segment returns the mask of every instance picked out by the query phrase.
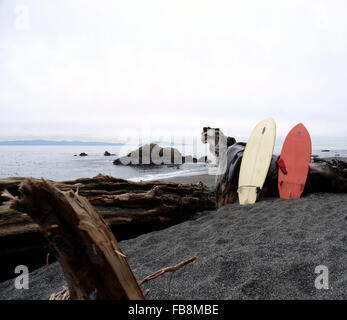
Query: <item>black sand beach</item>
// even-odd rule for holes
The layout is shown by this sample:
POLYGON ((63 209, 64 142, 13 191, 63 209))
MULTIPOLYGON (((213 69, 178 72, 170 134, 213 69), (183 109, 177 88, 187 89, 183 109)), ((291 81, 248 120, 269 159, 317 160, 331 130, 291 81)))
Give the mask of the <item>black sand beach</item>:
MULTIPOLYGON (((192 256, 197 256, 197 260, 174 273, 170 281, 171 274, 169 273, 147 283, 142 288, 150 288, 149 299, 347 299, 347 253, 346 212, 347 198, 345 194, 312 194, 297 200, 263 199, 254 205, 241 206, 237 203, 226 206, 216 211, 203 212, 195 215, 192 220, 181 223, 167 229, 143 235, 133 239, 119 242, 138 281, 160 268, 173 265, 192 256), (314 283, 316 276, 314 268, 319 265, 326 265, 329 270, 329 290, 316 290, 314 283)), ((13 279, 0 284, 0 299, 48 299, 51 294, 62 289, 65 284, 64 278, 58 263, 52 263, 48 269, 44 267, 30 273, 29 290, 15 290, 13 279)), ((199 176, 183 178, 183 182, 198 182, 199 176)), ((211 176, 199 177, 205 183, 211 176)))

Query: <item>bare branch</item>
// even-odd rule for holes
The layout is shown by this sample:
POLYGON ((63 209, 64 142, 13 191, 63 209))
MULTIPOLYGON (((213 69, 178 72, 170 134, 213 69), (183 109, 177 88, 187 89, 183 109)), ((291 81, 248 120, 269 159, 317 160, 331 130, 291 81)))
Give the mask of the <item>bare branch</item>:
POLYGON ((174 272, 186 265, 196 260, 197 258, 198 257, 194 256, 190 258, 186 260, 185 260, 174 266, 163 268, 150 275, 143 279, 138 282, 138 283, 140 286, 150 280, 152 280, 168 272, 174 272))

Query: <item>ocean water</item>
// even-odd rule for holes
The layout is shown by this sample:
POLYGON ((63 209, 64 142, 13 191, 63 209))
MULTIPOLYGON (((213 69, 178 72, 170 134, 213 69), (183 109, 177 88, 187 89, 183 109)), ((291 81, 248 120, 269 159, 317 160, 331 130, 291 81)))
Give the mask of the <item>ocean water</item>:
MULTIPOLYGON (((51 179, 57 181, 61 181, 86 177, 93 177, 100 173, 134 181, 168 178, 177 176, 206 174, 211 167, 216 166, 213 164, 182 164, 179 169, 175 168, 169 168, 165 165, 147 169, 125 166, 113 165, 113 160, 128 153, 139 146, 129 145, 126 146, 0 146, 0 178, 15 177, 30 177, 51 179), (116 155, 106 157, 103 155, 106 150, 116 155), (87 157, 73 156, 82 152, 88 153, 87 157)), ((197 146, 189 145, 174 145, 184 155, 191 155, 198 157, 206 155, 214 162, 214 158, 210 153, 207 146, 201 143, 197 146)), ((330 146, 326 147, 322 146, 313 146, 312 154, 318 155, 321 157, 334 157, 337 155, 341 157, 347 157, 347 148, 343 149, 336 148, 330 146), (323 152, 321 151, 328 148, 329 152, 323 152)), ((281 144, 276 144, 274 151, 275 154, 279 154, 281 149, 281 144)))
MULTIPOLYGON (((194 175, 208 173, 208 164, 182 164, 179 169, 175 168, 169 168, 165 165, 154 168, 138 168, 129 166, 113 165, 113 160, 121 156, 125 155, 129 152, 138 148, 138 146, 130 145, 126 146, 0 146, 0 178, 17 177, 25 177, 44 178, 59 181, 81 178, 82 177, 93 177, 99 174, 110 175, 119 178, 128 179, 134 181, 156 179, 184 175, 194 175), (108 157, 104 156, 105 149, 114 155, 108 157), (77 156, 84 151, 89 156, 83 157, 77 156)), ((173 146, 186 155, 193 155, 199 157, 208 153, 206 146, 202 144, 198 149, 191 146, 173 146)))

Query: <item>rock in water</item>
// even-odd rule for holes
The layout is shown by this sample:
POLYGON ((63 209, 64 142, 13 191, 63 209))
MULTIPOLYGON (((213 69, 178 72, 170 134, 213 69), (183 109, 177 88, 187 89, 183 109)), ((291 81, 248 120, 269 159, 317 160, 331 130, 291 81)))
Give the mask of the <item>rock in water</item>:
POLYGON ((207 156, 203 156, 199 158, 198 158, 197 162, 200 163, 207 163, 208 161, 207 156))
POLYGON ((196 163, 197 161, 197 159, 189 155, 190 156, 183 156, 182 158, 182 162, 185 163, 196 163))
POLYGON ((160 165, 164 164, 169 165, 175 164, 177 165, 182 164, 182 155, 177 149, 170 147, 163 148, 156 144, 152 143, 151 144, 147 144, 131 152, 127 155, 114 160, 113 164, 118 165, 160 165))

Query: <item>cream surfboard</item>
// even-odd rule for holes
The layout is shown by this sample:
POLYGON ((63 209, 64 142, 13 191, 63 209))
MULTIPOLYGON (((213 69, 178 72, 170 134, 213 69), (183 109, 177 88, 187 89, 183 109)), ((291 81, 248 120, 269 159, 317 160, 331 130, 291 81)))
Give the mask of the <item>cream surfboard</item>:
POLYGON ((266 178, 272 158, 276 135, 276 124, 273 118, 266 118, 255 126, 247 142, 243 156, 240 169, 238 192, 240 204, 251 204, 256 202, 259 193, 262 188, 266 178))

